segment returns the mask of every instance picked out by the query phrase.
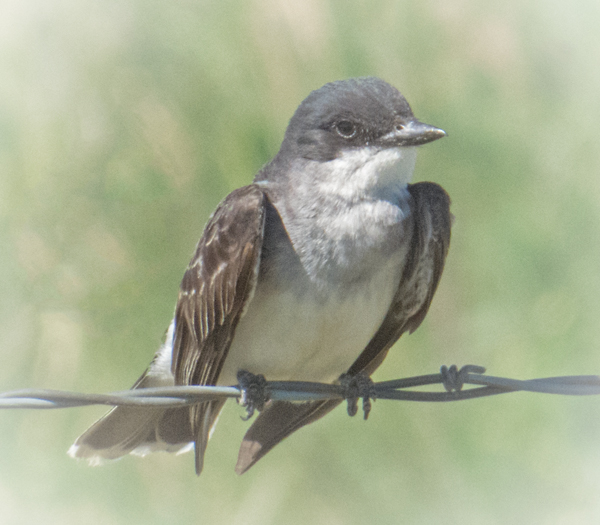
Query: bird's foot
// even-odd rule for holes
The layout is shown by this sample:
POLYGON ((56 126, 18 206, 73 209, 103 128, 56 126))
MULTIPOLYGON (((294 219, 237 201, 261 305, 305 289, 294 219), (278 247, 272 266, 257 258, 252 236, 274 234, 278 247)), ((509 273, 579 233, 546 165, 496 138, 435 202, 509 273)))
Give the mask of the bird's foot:
POLYGON ((350 416, 355 416, 358 410, 358 399, 362 397, 363 403, 363 409, 364 419, 367 419, 371 409, 371 399, 375 400, 376 398, 373 388, 373 381, 366 374, 361 372, 353 376, 349 374, 343 374, 340 378, 340 383, 344 391, 344 396, 347 401, 347 411, 350 416))
POLYGON ((256 375, 244 370, 240 370, 237 374, 237 378, 241 392, 241 396, 238 400, 239 404, 245 407, 246 415, 241 418, 246 421, 251 418, 256 410, 262 411, 269 398, 269 390, 267 382, 263 375, 256 375))

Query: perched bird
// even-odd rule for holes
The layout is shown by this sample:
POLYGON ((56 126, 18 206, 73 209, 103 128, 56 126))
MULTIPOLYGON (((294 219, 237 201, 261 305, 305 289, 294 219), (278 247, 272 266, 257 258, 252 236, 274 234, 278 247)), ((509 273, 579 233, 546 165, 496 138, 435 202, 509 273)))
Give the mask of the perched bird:
MULTIPOLYGON (((289 123, 279 153, 257 173, 253 183, 231 192, 211 215, 182 281, 178 301, 164 344, 133 388, 181 385, 234 385, 240 370, 262 375, 268 380, 335 382, 342 376, 371 375, 401 335, 415 330, 425 317, 442 272, 450 240, 451 218, 448 195, 440 186, 429 182, 410 184, 416 157, 416 147, 446 136, 443 130, 417 121, 402 93, 381 79, 370 77, 331 82, 310 94, 299 106, 289 123)), ((96 463, 130 453, 142 455, 157 450, 180 451, 195 445, 196 471, 200 474, 207 442, 225 401, 220 400, 183 408, 114 408, 77 439, 69 454, 96 463)), ((247 432, 241 445, 236 471, 242 474, 286 436, 331 411, 340 400, 301 402, 269 401, 247 432)))

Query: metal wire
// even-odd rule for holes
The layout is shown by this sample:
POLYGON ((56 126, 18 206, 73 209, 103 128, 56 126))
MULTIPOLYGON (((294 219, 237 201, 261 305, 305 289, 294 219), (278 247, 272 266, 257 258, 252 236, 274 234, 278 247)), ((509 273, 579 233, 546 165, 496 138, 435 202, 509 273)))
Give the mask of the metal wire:
MULTIPOLYGON (((463 400, 518 391, 565 395, 600 395, 600 376, 568 376, 520 380, 484 375, 485 369, 474 365, 468 365, 459 369, 454 365, 449 368, 443 366, 440 373, 382 382, 374 383, 370 392, 371 398, 382 399, 429 402, 442 402, 463 400), (442 383, 446 392, 426 392, 406 389, 442 383), (463 390, 465 384, 477 386, 463 390)), ((29 389, 0 393, 0 409, 55 409, 94 405, 156 407, 176 407, 200 403, 220 398, 240 398, 241 390, 239 386, 224 387, 218 386, 179 386, 130 390, 104 394, 90 394, 52 390, 29 389)), ((343 386, 330 384, 290 381, 268 381, 269 396, 271 400, 306 401, 330 399, 345 399, 343 386)))

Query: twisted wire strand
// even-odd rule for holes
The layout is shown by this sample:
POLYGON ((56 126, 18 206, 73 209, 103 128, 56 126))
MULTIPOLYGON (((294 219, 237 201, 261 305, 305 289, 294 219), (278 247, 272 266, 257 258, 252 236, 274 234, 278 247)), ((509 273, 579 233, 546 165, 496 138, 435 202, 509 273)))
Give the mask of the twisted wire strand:
MULTIPOLYGON (((380 399, 429 402, 443 402, 463 400, 518 391, 575 396, 600 394, 600 376, 591 375, 577 376, 565 376, 523 380, 484 375, 485 368, 473 365, 467 365, 459 369, 453 364, 450 368, 443 366, 440 373, 374 383, 372 388, 373 398, 380 399), (408 389, 442 383, 446 392, 417 391, 408 389), (463 385, 474 385, 473 388, 463 389, 463 385)), ((195 404, 222 398, 240 398, 243 390, 238 386, 178 386, 130 390, 103 394, 91 394, 45 389, 26 389, 0 393, 0 409, 58 409, 94 405, 156 407, 175 407, 195 404)), ((291 381, 272 381, 267 383, 271 400, 306 401, 330 399, 344 399, 345 395, 342 385, 291 381)))

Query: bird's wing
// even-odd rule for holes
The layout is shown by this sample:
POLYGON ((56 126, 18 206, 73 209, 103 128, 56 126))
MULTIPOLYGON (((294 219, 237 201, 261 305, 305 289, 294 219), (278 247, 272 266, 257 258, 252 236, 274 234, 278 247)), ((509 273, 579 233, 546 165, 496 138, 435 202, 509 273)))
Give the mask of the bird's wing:
MULTIPOLYGON (((423 321, 440 280, 449 246, 452 217, 449 196, 438 184, 423 182, 408 186, 411 197, 411 215, 413 222, 411 244, 400 282, 387 315, 376 333, 348 371, 352 375, 363 371, 370 376, 382 362, 391 347, 405 331, 413 332, 423 321)), ((338 405, 340 400, 327 400, 299 404, 280 401, 274 402, 259 415, 244 437, 239 453, 236 471, 240 474, 247 470, 283 439, 302 427, 322 417, 338 405)))
MULTIPOLYGON (((265 212, 267 198, 257 185, 250 185, 234 191, 225 198, 211 217, 198 244, 194 255, 183 277, 176 309, 172 361, 172 371, 177 385, 212 385, 216 384, 233 338, 236 327, 254 293, 257 281, 264 230, 265 212)), ((203 458, 209 434, 224 403, 220 400, 193 406, 190 410, 190 417, 195 444, 197 474, 202 470, 203 458)))

